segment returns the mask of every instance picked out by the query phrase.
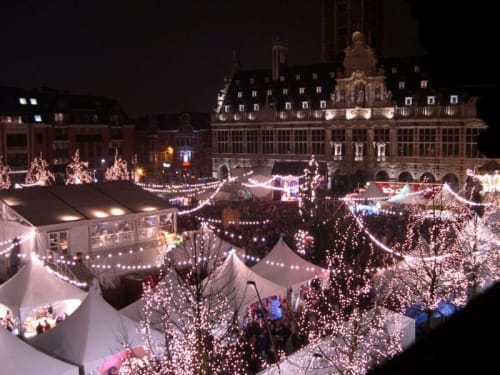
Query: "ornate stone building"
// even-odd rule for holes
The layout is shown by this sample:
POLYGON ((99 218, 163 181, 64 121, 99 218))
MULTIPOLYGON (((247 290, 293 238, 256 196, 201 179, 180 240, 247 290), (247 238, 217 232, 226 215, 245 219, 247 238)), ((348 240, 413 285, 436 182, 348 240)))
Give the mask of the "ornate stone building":
POLYGON ((456 190, 463 185, 468 170, 480 166, 485 160, 478 147, 478 137, 487 127, 484 121, 477 117, 476 98, 459 88, 434 87, 432 79, 426 72, 426 59, 422 57, 396 59, 380 61, 361 32, 354 32, 341 66, 325 63, 302 66, 286 66, 285 46, 273 49, 272 70, 233 70, 227 78, 218 98, 218 106, 212 116, 212 164, 214 176, 222 176, 235 167, 252 169, 265 175, 278 174, 273 168, 279 162, 303 163, 314 155, 332 191, 347 191, 364 184, 369 180, 381 180, 447 182, 456 190))

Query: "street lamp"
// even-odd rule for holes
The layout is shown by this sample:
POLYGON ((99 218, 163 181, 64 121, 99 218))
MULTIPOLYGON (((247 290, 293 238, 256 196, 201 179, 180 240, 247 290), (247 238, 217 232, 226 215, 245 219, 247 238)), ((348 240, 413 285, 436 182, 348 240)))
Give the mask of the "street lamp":
MULTIPOLYGON (((271 331, 269 325, 267 317, 264 317, 264 321, 270 342, 270 350, 275 356, 276 364, 278 369, 278 373, 282 373, 280 371, 278 355, 271 331)), ((268 313, 263 304, 258 290, 255 281, 247 281, 247 285, 251 285, 255 289, 261 309, 266 314, 268 313)))

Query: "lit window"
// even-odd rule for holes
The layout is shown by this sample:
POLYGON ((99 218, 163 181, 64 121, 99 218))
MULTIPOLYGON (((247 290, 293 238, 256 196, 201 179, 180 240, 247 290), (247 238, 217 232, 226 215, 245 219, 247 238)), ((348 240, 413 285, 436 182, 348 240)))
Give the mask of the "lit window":
POLYGON ((36 98, 30 98, 30 104, 33 105, 37 105, 38 103, 36 98))
POLYGON ((244 112, 245 110, 245 105, 241 104, 239 106, 239 110, 240 112, 244 112))
POLYGON ((398 88, 400 89, 404 89, 405 87, 405 83, 404 81, 400 81, 398 84, 398 88))
POLYGON ((405 97, 405 105, 410 106, 411 106, 413 101, 412 98, 413 97, 405 97))
POLYGON ((35 116, 34 114, 34 118, 35 122, 42 122, 42 118, 41 115, 36 114, 35 116))
POLYGON ((419 65, 415 65, 414 68, 414 72, 416 73, 420 72, 420 66, 419 65))
POLYGON ((7 116, 6 122, 8 123, 12 123, 12 119, 11 116, 7 116))
POLYGON ((325 100, 321 100, 320 103, 320 108, 326 108, 326 102, 325 100))
POLYGON ((316 89, 316 93, 319 94, 322 92, 322 87, 321 86, 317 86, 316 89))
POLYGON ((451 95, 450 98, 450 104, 457 104, 458 102, 458 95, 451 95))
POLYGON ((255 79, 254 78, 250 78, 250 84, 253 84, 251 85, 255 84, 255 79))
POLYGON ((267 90, 267 96, 272 96, 272 90, 268 89, 270 90, 267 90))
POLYGON ((284 89, 283 90, 283 95, 288 95, 288 89, 286 88, 284 89))
POLYGON ((298 74, 297 73, 295 77, 298 82, 301 78, 302 77, 298 74))
POLYGON ((434 105, 435 103, 435 96, 428 96, 427 99, 427 104, 430 105, 434 105))
POLYGON ((27 99, 23 97, 20 97, 19 99, 19 103, 22 105, 26 105, 27 103, 27 99))
POLYGON ((422 80, 421 83, 421 88, 427 88, 428 81, 426 80, 422 80))
POLYGON ((256 90, 252 90, 252 97, 256 97, 257 95, 257 91, 256 90))
POLYGON ((335 78, 335 73, 334 72, 330 72, 329 74, 330 78, 333 78, 331 79, 335 78))
POLYGON ((312 73, 312 76, 313 80, 316 80, 318 77, 317 73, 312 73))
POLYGON ((284 76, 280 76, 280 82, 284 82, 285 78, 284 76))
POLYGON ((291 102, 286 102, 285 105, 285 109, 290 110, 291 108, 291 102))
POLYGON ((302 109, 308 109, 309 106, 307 101, 303 101, 302 104, 302 109))
POLYGON ((299 94, 304 94, 305 90, 303 87, 300 87, 299 90, 299 94))
POLYGON ((240 98, 242 98, 242 92, 240 91, 237 92, 237 97, 240 98))
POLYGON ((254 103, 256 104, 253 104, 253 110, 255 111, 259 111, 259 107, 260 108, 258 103, 254 103))
POLYGON ((397 67, 392 67, 391 70, 392 73, 395 74, 397 73, 397 67))
POLYGON ((225 105, 224 108, 224 110, 226 113, 230 111, 230 106, 229 105, 225 105))

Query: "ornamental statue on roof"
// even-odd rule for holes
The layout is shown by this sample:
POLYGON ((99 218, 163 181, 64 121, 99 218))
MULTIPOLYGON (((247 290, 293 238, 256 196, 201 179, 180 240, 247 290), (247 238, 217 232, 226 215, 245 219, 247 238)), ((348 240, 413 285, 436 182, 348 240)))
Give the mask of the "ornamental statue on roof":
POLYGON ((81 161, 79 154, 79 149, 77 149, 74 156, 71 161, 66 167, 66 174, 65 183, 66 185, 73 184, 90 183, 94 181, 94 176, 92 172, 88 170, 89 163, 81 161))
POLYGON ((105 175, 105 181, 124 180, 129 180, 129 175, 127 165, 127 161, 122 159, 118 154, 118 149, 115 149, 115 156, 113 165, 106 170, 105 175))
POLYGON ((10 188, 11 184, 9 173, 10 173, 11 169, 9 165, 3 163, 3 155, 0 155, 0 189, 5 190, 10 188))
POLYGON ((31 163, 28 171, 25 178, 25 185, 39 185, 44 186, 49 185, 55 182, 55 178, 53 174, 49 169, 49 164, 42 156, 41 152, 39 158, 35 157, 31 163))

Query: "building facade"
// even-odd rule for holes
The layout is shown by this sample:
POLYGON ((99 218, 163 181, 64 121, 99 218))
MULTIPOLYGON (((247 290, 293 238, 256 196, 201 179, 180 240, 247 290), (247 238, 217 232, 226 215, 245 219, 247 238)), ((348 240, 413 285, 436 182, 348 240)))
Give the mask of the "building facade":
POLYGON ((192 182, 200 178, 212 177, 211 155, 210 113, 190 112, 175 114, 161 114, 135 120, 137 148, 136 169, 141 171, 137 177, 140 181, 148 183, 162 183, 183 184, 192 182))
POLYGON ((374 49, 367 44, 363 32, 353 32, 350 46, 345 49, 344 64, 326 63, 303 66, 287 66, 273 61, 271 70, 232 71, 218 97, 218 105, 212 116, 212 165, 215 176, 222 176, 235 167, 248 168, 270 176, 276 163, 289 162, 306 162, 313 156, 324 167, 325 178, 331 191, 348 191, 371 180, 381 180, 447 182, 456 190, 465 182, 467 171, 484 163, 484 157, 478 147, 478 137, 487 127, 484 121, 477 117, 476 98, 459 88, 436 88, 426 71, 424 57, 379 61, 374 49))
POLYGON ((135 127, 127 123, 125 114, 118 103, 114 100, 99 96, 68 94, 45 88, 32 90, 20 88, 0 87, 0 153, 3 157, 3 163, 11 167, 11 181, 16 182, 24 182, 24 178, 32 160, 41 156, 49 163, 55 175, 64 178, 65 168, 78 149, 81 160, 89 162, 89 168, 95 170, 97 176, 113 163, 116 149, 124 160, 130 160, 135 152, 135 127))

